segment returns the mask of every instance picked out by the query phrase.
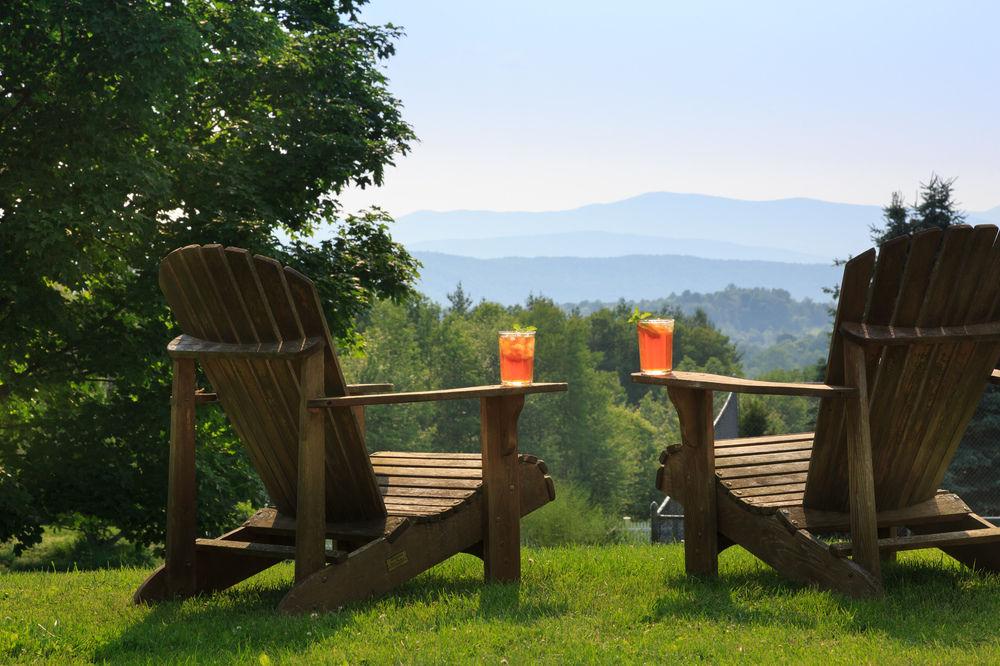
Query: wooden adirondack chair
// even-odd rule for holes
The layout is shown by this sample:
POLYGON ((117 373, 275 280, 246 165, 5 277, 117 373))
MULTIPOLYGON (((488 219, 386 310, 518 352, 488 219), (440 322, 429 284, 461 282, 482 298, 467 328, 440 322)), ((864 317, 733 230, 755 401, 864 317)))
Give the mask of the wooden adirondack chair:
POLYGON ((900 550, 937 547, 970 567, 1000 572, 1000 530, 976 514, 957 496, 938 487, 1000 356, 1000 245, 994 225, 927 231, 885 243, 877 257, 874 248, 846 263, 824 384, 775 383, 680 372, 661 378, 633 375, 636 382, 665 385, 679 415, 683 443, 668 448, 662 456, 656 485, 685 506, 685 558, 688 573, 717 575, 717 552, 735 542, 790 578, 860 597, 882 594, 880 560, 900 550), (820 401, 815 433, 713 441, 712 391, 819 397, 820 401), (827 544, 812 533, 849 532, 850 541, 827 544), (898 536, 899 527, 907 527, 912 535, 898 536))
POLYGON ((517 420, 526 394, 566 390, 565 383, 543 383, 517 388, 496 386, 391 394, 391 385, 349 386, 344 379, 314 285, 298 272, 240 249, 210 245, 179 248, 161 262, 159 284, 184 333, 167 346, 173 362, 166 561, 134 594, 137 604, 225 589, 281 561, 295 559, 295 584, 279 605, 286 613, 335 609, 348 602, 386 592, 456 553, 469 552, 483 558, 487 580, 516 581, 520 576, 519 517, 554 499, 554 486, 542 461, 517 452, 517 420), (248 453, 273 503, 234 530, 213 539, 196 538, 194 407, 218 399, 248 453), (480 401, 482 453, 367 453, 364 440, 364 405, 476 398, 480 401), (216 393, 195 390, 195 362, 200 365, 216 393))

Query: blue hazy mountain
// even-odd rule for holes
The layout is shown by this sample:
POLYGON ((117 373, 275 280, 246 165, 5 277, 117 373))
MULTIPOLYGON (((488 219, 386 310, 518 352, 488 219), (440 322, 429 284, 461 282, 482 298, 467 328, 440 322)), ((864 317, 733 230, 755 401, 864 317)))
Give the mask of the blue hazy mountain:
POLYGON ((970 213, 970 217, 973 221, 973 224, 977 220, 1000 225, 1000 206, 998 206, 989 210, 975 213, 970 213))
POLYGON ((406 243, 410 251, 436 252, 480 258, 525 257, 609 257, 642 254, 663 254, 697 256, 714 259, 760 260, 799 263, 820 263, 827 260, 823 256, 806 254, 773 247, 744 245, 723 241, 695 238, 670 238, 598 231, 580 231, 526 236, 505 236, 493 238, 451 238, 406 243))
MULTIPOLYGON (((541 212, 504 212, 463 210, 442 212, 420 211, 400 217, 392 232, 395 238, 413 249, 483 257, 511 254, 522 256, 540 254, 519 237, 550 236, 544 243, 560 242, 574 247, 573 252, 558 252, 559 256, 614 256, 621 248, 635 252, 634 243, 648 242, 650 236, 672 243, 688 241, 682 253, 702 257, 799 261, 810 258, 826 261, 858 253, 870 246, 869 228, 881 222, 880 206, 837 203, 805 198, 796 198, 766 201, 750 201, 705 195, 659 192, 644 194, 617 202, 589 205, 569 210, 541 212), (503 244, 525 246, 521 251, 495 252, 489 246, 503 244), (727 243, 734 254, 726 255, 722 243, 727 243), (614 234, 613 239, 599 234, 614 234), (646 237, 628 240, 627 236, 646 237)), ((985 213, 1000 223, 1000 208, 985 213)), ((987 220, 971 213, 968 221, 973 224, 987 220)), ((644 254, 663 252, 657 240, 657 248, 644 254)))
POLYGON ((578 302, 586 300, 613 302, 621 298, 629 300, 656 299, 672 293, 688 291, 707 293, 723 290, 729 285, 785 289, 796 299, 828 300, 821 289, 839 283, 842 269, 827 263, 782 263, 778 262, 710 259, 690 256, 642 255, 597 258, 555 257, 481 259, 437 253, 414 252, 423 265, 417 289, 436 301, 443 303, 459 282, 474 300, 486 299, 508 305, 522 303, 530 295, 549 297, 558 303, 578 302))

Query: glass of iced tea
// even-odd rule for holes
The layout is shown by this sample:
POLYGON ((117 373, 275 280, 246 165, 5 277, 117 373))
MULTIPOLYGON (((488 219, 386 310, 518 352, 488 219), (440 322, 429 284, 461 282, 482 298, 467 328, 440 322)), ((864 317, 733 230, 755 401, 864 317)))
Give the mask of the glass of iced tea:
POLYGON ((672 359, 674 324, 674 319, 644 319, 637 323, 640 364, 640 368, 643 373, 653 375, 663 375, 669 373, 672 368, 672 359))
POLYGON ((533 368, 535 341, 535 330, 527 331, 500 331, 499 336, 500 376, 502 385, 517 386, 531 384, 533 380, 533 368))

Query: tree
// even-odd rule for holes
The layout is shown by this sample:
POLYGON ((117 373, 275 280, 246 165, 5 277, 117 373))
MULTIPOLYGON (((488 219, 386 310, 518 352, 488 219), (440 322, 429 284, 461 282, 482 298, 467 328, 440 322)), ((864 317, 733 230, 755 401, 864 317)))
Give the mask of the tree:
POLYGON ((464 314, 468 312, 472 305, 472 300, 465 292, 460 281, 459 281, 454 292, 449 293, 446 295, 451 307, 450 310, 458 314, 464 314))
MULTIPOLYGON (((891 194, 890 203, 882 208, 883 216, 883 226, 874 225, 870 226, 871 240, 879 246, 892 239, 904 235, 911 235, 925 229, 934 228, 943 229, 953 224, 960 224, 965 220, 965 214, 958 209, 958 203, 952 198, 955 178, 945 179, 933 173, 928 183, 921 183, 918 200, 912 208, 908 207, 901 192, 896 191, 891 194)), ((835 304, 839 298, 840 284, 829 287, 823 287, 823 291, 831 296, 835 304)), ((847 263, 845 259, 835 259, 833 263, 838 266, 847 263)), ((831 319, 835 314, 835 308, 830 308, 831 319)))
POLYGON ((891 238, 910 233, 910 224, 908 210, 902 192, 896 191, 891 194, 890 204, 882 208, 885 227, 881 229, 874 225, 871 228, 873 242, 880 244, 891 238))
MULTIPOLYGON (((165 442, 169 389, 164 344, 177 332, 156 285, 157 262, 173 248, 190 243, 218 242, 269 255, 315 278, 336 335, 350 342, 355 321, 380 297, 399 298, 409 293, 417 264, 388 234, 388 217, 379 210, 343 217, 336 195, 345 187, 379 184, 394 156, 405 153, 413 137, 379 64, 391 55, 398 28, 364 24, 357 13, 366 0, 272 0, 262 3, 173 2, 69 3, 53 0, 11 0, 0 9, 0 336, 0 469, 43 511, 18 529, 3 530, 26 544, 37 538, 37 521, 61 520, 67 512, 120 528, 125 536, 146 542, 160 538, 165 478, 165 442), (304 242, 325 221, 339 218, 331 239, 315 244, 304 242)), ((253 491, 245 481, 241 454, 220 417, 209 412, 198 426, 208 438, 198 455, 202 529, 210 529, 253 491)))
POLYGON ((873 226, 871 230, 872 240, 879 245, 898 236, 911 235, 925 229, 935 228, 944 229, 951 225, 963 223, 965 216, 958 208, 958 204, 954 199, 954 186, 955 178, 945 179, 933 173, 929 181, 921 184, 918 199, 912 207, 908 208, 901 192, 893 192, 889 204, 883 208, 883 227, 873 226))

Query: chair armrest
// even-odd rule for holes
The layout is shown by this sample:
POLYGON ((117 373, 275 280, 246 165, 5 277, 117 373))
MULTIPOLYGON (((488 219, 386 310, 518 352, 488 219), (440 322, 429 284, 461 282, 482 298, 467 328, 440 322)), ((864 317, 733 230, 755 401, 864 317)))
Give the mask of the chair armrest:
POLYGON ((366 405, 407 403, 481 398, 567 391, 567 383, 538 383, 522 386, 510 386, 496 385, 416 392, 380 393, 365 395, 352 395, 341 397, 325 397, 308 401, 308 406, 312 408, 347 407, 366 405))
POLYGON ((391 392, 395 386, 391 383, 369 383, 365 384, 351 384, 347 385, 347 393, 352 396, 361 395, 366 395, 391 392))
POLYGON ((988 381, 992 384, 996 385, 1000 385, 1000 369, 996 369, 998 370, 993 370, 988 381))
POLYGON ((799 383, 773 382, 729 377, 705 373, 685 372, 674 372, 664 375, 649 375, 635 372, 631 375, 634 382, 672 387, 743 393, 794 396, 817 397, 845 397, 857 394, 855 388, 840 386, 833 386, 821 383, 799 383))

